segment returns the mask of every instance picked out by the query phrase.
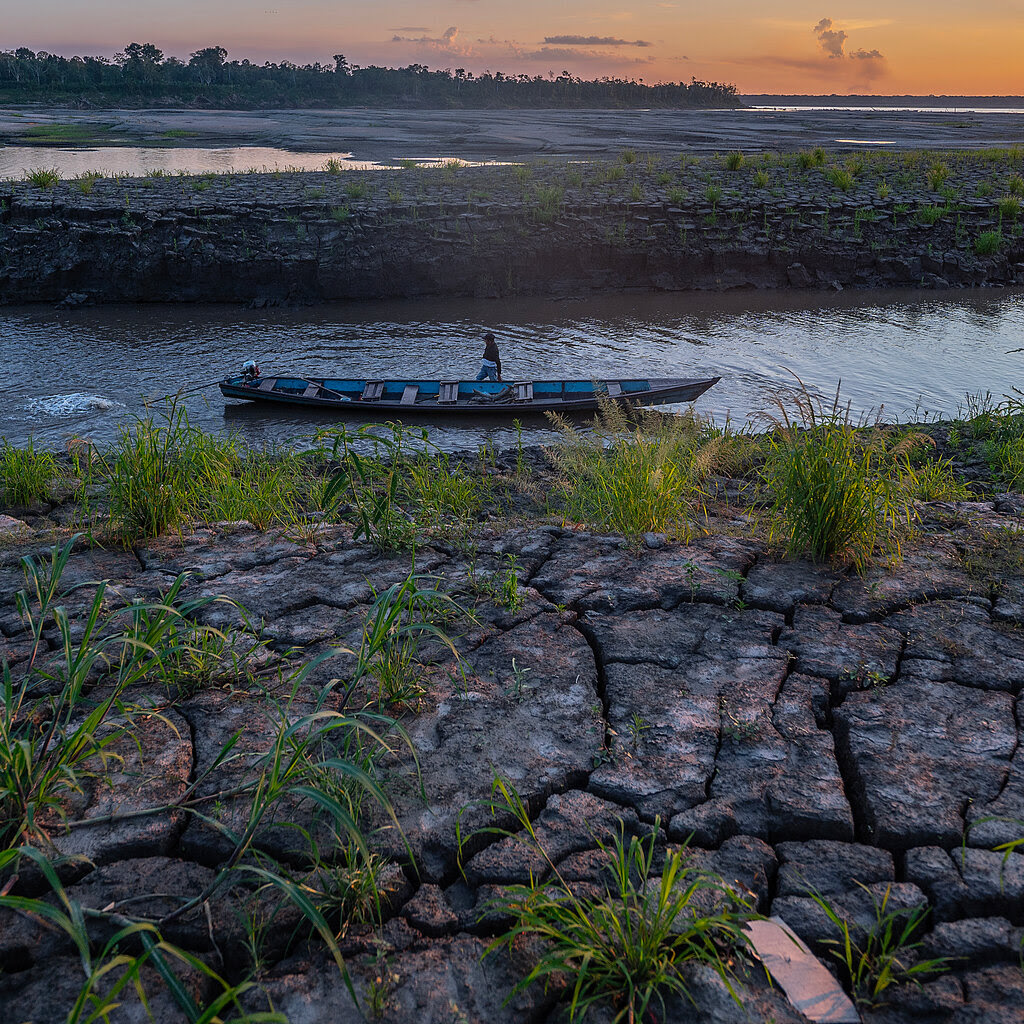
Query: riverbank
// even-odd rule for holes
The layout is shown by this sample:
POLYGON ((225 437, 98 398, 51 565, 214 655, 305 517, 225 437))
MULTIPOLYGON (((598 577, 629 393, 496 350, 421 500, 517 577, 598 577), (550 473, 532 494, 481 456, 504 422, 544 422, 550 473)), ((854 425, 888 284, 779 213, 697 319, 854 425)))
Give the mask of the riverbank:
MULTIPOLYGON (((573 964, 546 990, 534 984, 504 1002, 543 951, 530 927, 505 951, 482 954, 519 917, 531 880, 594 909, 607 887, 616 834, 652 844, 644 875, 654 888, 671 865, 709 872, 681 919, 712 931, 716 944, 678 973, 696 1008, 670 993, 668 1013, 703 1021, 804 1021, 727 931, 754 913, 779 915, 852 988, 848 972, 897 956, 893 984, 854 988, 866 1023, 1016 1021, 1024 996, 1020 959, 1024 877, 1020 689, 1024 673, 1024 472, 1021 409, 980 404, 964 422, 853 431, 840 418, 756 438, 651 416, 640 434, 609 416, 604 429, 627 437, 609 447, 574 431, 546 453, 520 449, 463 460, 396 450, 397 432, 360 473, 342 443, 317 456, 247 456, 179 432, 162 460, 144 431, 95 456, 81 446, 52 468, 7 456, 5 540, 0 559, 0 644, 26 700, 13 728, 29 729, 66 704, 68 675, 80 681, 78 713, 108 707, 82 756, 75 713, 58 733, 57 775, 35 801, 36 818, 5 804, 5 849, 24 836, 53 857, 70 906, 88 907, 84 925, 101 943, 118 928, 144 921, 197 961, 170 959, 192 998, 205 1003, 224 992, 249 1012, 274 1008, 290 1020, 561 1021, 573 964), (838 492, 823 486, 806 491, 784 471, 794 453, 871 508, 870 547, 856 531, 815 562, 795 524, 838 492), (924 916, 909 938, 843 964, 828 952, 844 921, 860 947, 887 913, 924 916), (84 528, 103 546, 77 539, 58 557, 47 547, 84 528), (43 607, 51 579, 67 619, 43 607), (901 972, 930 959, 920 987, 901 972), (138 515, 140 508, 163 510, 159 524, 138 515), (331 953, 344 962, 359 1010, 331 953), (40 560, 27 578, 18 559, 40 560)), ((14 1018, 60 1021, 83 984, 72 944, 33 917, 0 909, 0 1001, 14 1018)), ((157 1017, 179 1012, 151 962, 137 965, 157 1017)), ((40 899, 53 885, 25 864, 13 893, 40 899)), ((636 875, 611 905, 623 916, 638 896, 636 875)), ((138 958, 144 948, 123 940, 118 951, 138 958)))
POLYGON ((0 230, 4 247, 0 295, 1 302, 234 302, 261 305, 343 299, 431 296, 585 295, 607 291, 760 288, 1000 286, 1019 281, 1024 263, 1021 217, 1024 159, 1020 150, 841 154, 812 151, 793 154, 672 159, 628 150, 614 160, 582 164, 538 161, 514 166, 419 168, 357 172, 269 173, 107 179, 90 175, 65 183, 45 173, 0 186, 0 230))
POLYGON ((938 111, 917 109, 631 110, 408 110, 365 108, 342 110, 305 110, 87 109, 11 105, 0 108, 0 141, 12 146, 56 144, 155 147, 270 147, 302 153, 350 153, 357 160, 397 164, 399 160, 432 157, 476 160, 613 159, 624 147, 673 159, 680 154, 708 156, 738 148, 748 153, 785 152, 821 147, 845 153, 867 148, 954 151, 1018 145, 1024 131, 1024 113, 972 110, 938 111))

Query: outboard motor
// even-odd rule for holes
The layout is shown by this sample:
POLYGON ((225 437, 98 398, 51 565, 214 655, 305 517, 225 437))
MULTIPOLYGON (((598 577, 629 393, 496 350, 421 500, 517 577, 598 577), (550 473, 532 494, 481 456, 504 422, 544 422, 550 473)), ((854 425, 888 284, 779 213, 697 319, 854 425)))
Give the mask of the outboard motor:
POLYGON ((242 375, 243 379, 246 384, 251 384, 260 377, 260 370, 257 362, 253 359, 249 359, 242 365, 242 375))

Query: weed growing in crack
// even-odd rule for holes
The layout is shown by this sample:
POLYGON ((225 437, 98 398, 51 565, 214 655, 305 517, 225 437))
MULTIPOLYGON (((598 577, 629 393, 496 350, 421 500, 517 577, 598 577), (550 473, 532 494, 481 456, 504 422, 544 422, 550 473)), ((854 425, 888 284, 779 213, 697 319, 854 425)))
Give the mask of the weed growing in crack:
POLYGON ((423 586, 418 578, 411 574, 407 579, 376 595, 364 625, 355 678, 369 677, 377 681, 377 700, 380 707, 403 706, 416 707, 427 693, 423 684, 424 665, 421 660, 421 645, 430 639, 459 659, 454 646, 440 624, 462 611, 451 599, 435 589, 423 586))
POLYGON ((273 1024, 287 1024, 282 1014, 253 1014, 245 1012, 239 998, 254 986, 248 980, 232 986, 201 958, 164 940, 157 925, 80 905, 69 898, 51 863, 36 849, 25 847, 0 852, 0 876, 15 873, 28 862, 39 871, 51 889, 52 900, 0 894, 0 908, 29 915, 67 939, 75 949, 82 974, 81 986, 67 1014, 66 1024, 90 1024, 95 1021, 105 1021, 134 994, 147 1010, 146 991, 158 979, 184 1019, 198 1023, 223 1020, 222 1013, 235 1011, 231 1021, 273 1024), (88 924, 102 920, 108 922, 108 939, 97 941, 88 924), (203 980, 205 999, 196 991, 195 978, 203 980))
POLYGON ((757 719, 739 719, 729 710, 728 699, 722 695, 719 700, 720 724, 721 736, 737 743, 742 743, 756 735, 759 728, 759 723, 757 719))
POLYGON ((511 661, 512 679, 505 693, 517 702, 521 702, 525 698, 526 692, 525 685, 525 681, 530 672, 530 670, 518 665, 514 656, 511 661))
POLYGON ((645 734, 649 731, 651 727, 638 712, 634 712, 630 720, 627 725, 627 729, 633 749, 637 750, 644 738, 645 734))
POLYGON ((658 823, 647 840, 625 835, 622 829, 609 841, 594 840, 608 861, 601 894, 582 893, 562 876, 534 829, 526 804, 507 781, 497 776, 487 805, 493 817, 514 822, 514 831, 495 827, 483 830, 517 839, 543 859, 549 881, 508 887, 486 909, 513 918, 513 927, 492 942, 486 953, 523 946, 536 951, 535 965, 510 993, 508 999, 537 981, 556 986, 568 1004, 569 1020, 576 1021, 597 1003, 611 1004, 614 1022, 642 1020, 657 1007, 663 1017, 668 997, 690 998, 685 970, 687 963, 702 963, 719 975, 739 1005, 731 980, 730 963, 747 948, 742 924, 752 916, 749 905, 718 877, 687 864, 685 849, 669 852, 660 867, 655 847, 658 823))
POLYGON ((874 907, 875 920, 866 931, 850 923, 823 897, 812 891, 810 896, 824 912, 838 934, 837 938, 826 940, 830 952, 841 968, 844 980, 859 1007, 882 1004, 885 991, 892 985, 909 982, 920 983, 949 969, 949 958, 944 957, 922 960, 918 958, 925 920, 930 910, 926 903, 910 909, 888 907, 892 888, 888 887, 880 900, 867 886, 860 886, 871 895, 874 907))

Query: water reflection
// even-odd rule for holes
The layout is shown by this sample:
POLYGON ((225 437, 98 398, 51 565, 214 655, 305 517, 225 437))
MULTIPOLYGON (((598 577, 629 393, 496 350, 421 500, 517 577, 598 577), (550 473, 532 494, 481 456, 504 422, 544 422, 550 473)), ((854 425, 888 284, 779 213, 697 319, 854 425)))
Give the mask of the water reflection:
MULTIPOLYGON (((155 172, 168 175, 181 174, 230 173, 288 171, 321 171, 329 160, 336 161, 342 170, 367 170, 395 166, 381 162, 353 159, 351 152, 297 152, 278 148, 251 146, 212 148, 165 147, 100 147, 80 149, 33 146, 0 146, 0 178, 23 179, 29 171, 39 168, 55 168, 64 180, 92 172, 99 172, 106 176, 125 175, 135 177, 149 176, 155 172)), ((493 165, 494 161, 474 162, 438 155, 410 158, 419 166, 438 166, 454 160, 464 166, 493 165)))
MULTIPOLYGON (((1024 357, 1010 350, 1024 348, 1024 295, 1016 291, 994 294, 887 292, 816 295, 751 293, 603 296, 577 300, 482 300, 333 304, 301 309, 252 311, 222 306, 131 306, 64 311, 45 307, 0 308, 8 392, 0 411, 0 434, 17 443, 33 435, 39 443, 59 448, 72 435, 112 438, 119 423, 143 410, 145 400, 221 378, 253 355, 267 372, 366 377, 454 378, 475 376, 484 329, 497 334, 508 378, 671 376, 722 376, 724 380, 696 405, 719 420, 741 421, 763 410, 799 376, 811 389, 830 399, 839 381, 855 415, 880 410, 890 419, 955 413, 967 393, 1005 394, 1020 381, 1024 357)), ((225 404, 215 387, 186 397, 190 416, 207 430, 237 430, 253 443, 268 444, 312 432, 323 418, 225 404)), ((502 446, 515 438, 509 425, 435 424, 435 441, 445 446, 474 448, 487 438, 502 446)), ((527 427, 534 441, 552 436, 545 423, 527 427)))

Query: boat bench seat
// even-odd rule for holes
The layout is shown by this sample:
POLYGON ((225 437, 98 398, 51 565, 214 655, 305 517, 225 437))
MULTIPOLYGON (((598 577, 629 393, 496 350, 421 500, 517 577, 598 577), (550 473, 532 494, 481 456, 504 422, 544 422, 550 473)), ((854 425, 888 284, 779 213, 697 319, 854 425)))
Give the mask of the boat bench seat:
POLYGON ((313 383, 309 383, 301 397, 306 398, 310 398, 317 397, 320 390, 320 386, 313 383))
POLYGON ((401 405, 415 405, 419 390, 419 385, 409 384, 405 386, 401 399, 401 405))
POLYGON ((532 401, 534 397, 534 386, 531 381, 526 383, 517 383, 515 386, 515 400, 520 402, 525 401, 532 401))
POLYGON ((609 397, 614 398, 619 398, 622 394, 622 390, 621 385, 617 382, 609 382, 607 385, 607 392, 609 397))
POLYGON ((259 390, 264 391, 272 391, 276 385, 277 381, 277 378, 269 378, 261 381, 259 385, 259 390))
POLYGON ((382 397, 384 390, 384 383, 381 381, 367 381, 362 392, 361 397, 361 401, 374 401, 378 400, 382 397))
POLYGON ((440 383, 438 399, 437 400, 438 404, 455 404, 458 400, 459 382, 444 382, 440 383))

